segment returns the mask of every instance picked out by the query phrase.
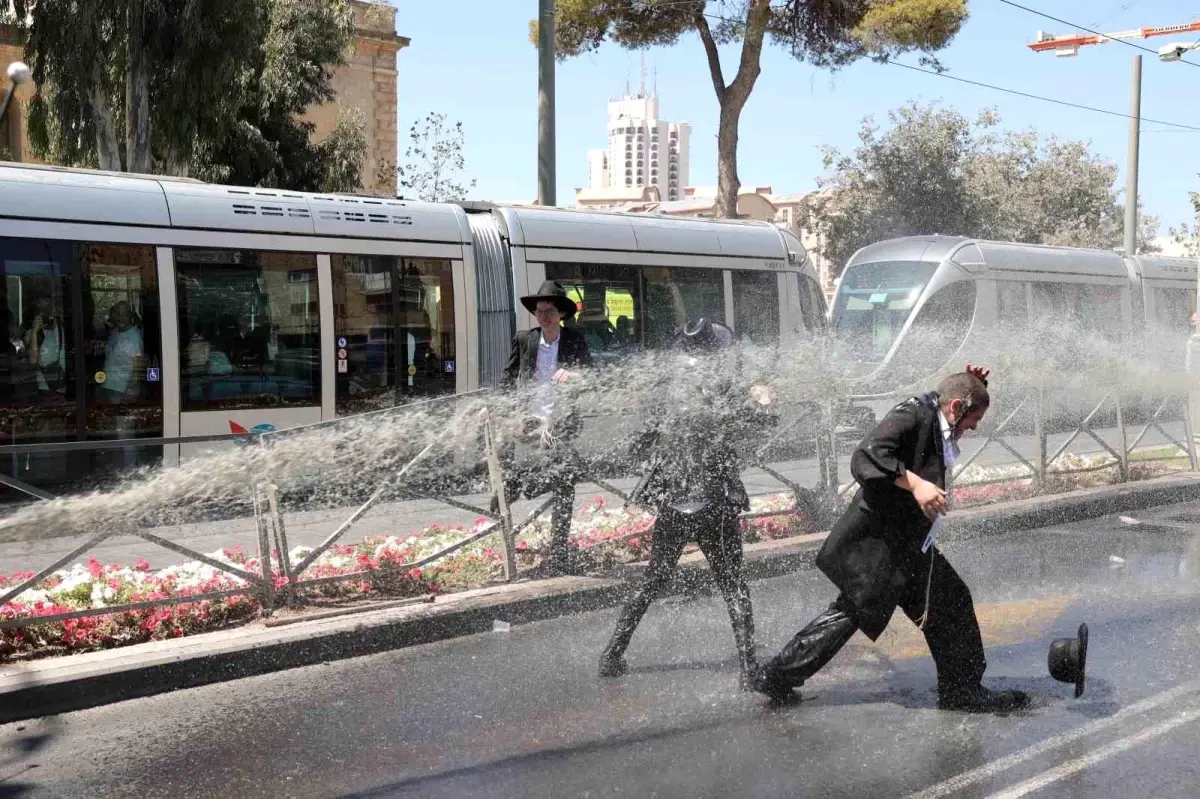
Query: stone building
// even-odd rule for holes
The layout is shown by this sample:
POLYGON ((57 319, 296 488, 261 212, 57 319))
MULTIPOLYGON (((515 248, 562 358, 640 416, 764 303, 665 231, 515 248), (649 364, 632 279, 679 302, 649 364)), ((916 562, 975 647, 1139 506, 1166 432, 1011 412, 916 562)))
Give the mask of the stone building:
MULTIPOLYGON (((345 64, 335 70, 332 83, 337 96, 334 102, 311 108, 306 117, 315 124, 314 138, 321 140, 335 127, 341 108, 355 107, 363 112, 368 150, 362 169, 362 193, 390 197, 396 197, 397 117, 397 55, 411 40, 396 34, 396 8, 381 2, 351 1, 355 25, 354 51, 345 64)), ((35 89, 30 83, 19 88, 5 118, 6 130, 0 130, 0 151, 7 150, 6 158, 35 162, 25 129, 25 108, 35 89)), ((0 81, 4 80, 3 71, 10 62, 23 59, 24 47, 21 31, 13 25, 0 25, 0 81)))

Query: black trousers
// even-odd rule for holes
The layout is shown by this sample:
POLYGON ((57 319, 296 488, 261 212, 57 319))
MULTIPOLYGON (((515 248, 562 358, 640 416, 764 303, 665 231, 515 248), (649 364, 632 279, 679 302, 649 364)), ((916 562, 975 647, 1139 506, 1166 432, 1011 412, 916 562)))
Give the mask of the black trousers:
POLYGON ((563 444, 545 446, 535 441, 528 442, 531 448, 524 458, 517 458, 516 445, 510 444, 502 448, 499 454, 505 473, 505 494, 510 503, 519 496, 532 498, 548 492, 551 494, 551 538, 548 559, 552 572, 563 574, 570 571, 568 540, 576 493, 576 481, 582 471, 579 457, 572 448, 563 444))
POLYGON ((645 577, 637 590, 623 608, 611 641, 605 652, 606 657, 620 657, 627 647, 637 626, 651 603, 671 582, 684 549, 689 541, 695 540, 708 561, 713 576, 726 603, 743 672, 748 672, 754 665, 753 621, 749 589, 742 575, 743 551, 739 516, 736 508, 721 509, 711 516, 683 517, 666 510, 660 513, 652 532, 651 552, 645 577))
MULTIPOLYGON (((898 605, 915 624, 926 611, 927 578, 932 567, 928 612, 923 632, 937 668, 939 691, 945 693, 971 687, 979 683, 987 666, 981 636, 970 591, 947 559, 935 550, 932 559, 923 555, 924 567, 909 581, 898 605)), ((858 630, 853 607, 843 595, 794 637, 775 658, 766 665, 767 678, 777 684, 798 687, 825 665, 858 630)))

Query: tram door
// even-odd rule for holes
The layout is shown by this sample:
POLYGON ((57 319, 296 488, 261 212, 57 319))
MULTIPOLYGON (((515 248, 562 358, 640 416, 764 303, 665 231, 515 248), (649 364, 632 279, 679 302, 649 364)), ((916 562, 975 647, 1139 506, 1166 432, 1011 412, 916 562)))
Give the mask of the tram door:
MULTIPOLYGON (((0 362, 0 440, 7 444, 76 443, 161 437, 163 429, 160 311, 155 251, 153 247, 20 238, 0 238, 3 300, 0 304, 7 339, 0 362)), ((17 481, 56 495, 114 484, 129 468, 156 463, 162 457, 162 447, 130 445, 119 447, 19 453, 5 457, 0 466, 17 481)), ((28 498, 22 492, 4 488, 0 496, 9 499, 28 498)))

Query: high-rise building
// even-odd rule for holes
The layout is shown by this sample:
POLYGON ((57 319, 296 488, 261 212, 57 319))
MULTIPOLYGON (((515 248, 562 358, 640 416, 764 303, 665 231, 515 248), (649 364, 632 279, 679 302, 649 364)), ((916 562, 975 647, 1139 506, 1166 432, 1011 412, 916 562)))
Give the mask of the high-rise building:
POLYGON ((655 187, 665 200, 679 200, 689 179, 690 125, 685 122, 669 122, 659 119, 657 98, 646 94, 644 87, 636 94, 608 101, 608 147, 588 150, 589 188, 593 190, 655 187))

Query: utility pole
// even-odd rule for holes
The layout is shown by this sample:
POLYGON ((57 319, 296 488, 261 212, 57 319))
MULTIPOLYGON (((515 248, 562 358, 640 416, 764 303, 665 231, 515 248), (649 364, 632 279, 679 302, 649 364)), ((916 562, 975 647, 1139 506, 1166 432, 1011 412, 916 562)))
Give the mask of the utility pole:
POLYGON ((1137 254, 1138 210, 1138 172, 1139 164, 1142 57, 1139 53, 1133 57, 1132 90, 1130 113, 1130 135, 1128 153, 1124 241, 1125 257, 1132 258, 1137 254))
POLYGON ((544 206, 556 206, 555 103, 555 0, 539 0, 538 41, 538 204, 544 206))

